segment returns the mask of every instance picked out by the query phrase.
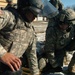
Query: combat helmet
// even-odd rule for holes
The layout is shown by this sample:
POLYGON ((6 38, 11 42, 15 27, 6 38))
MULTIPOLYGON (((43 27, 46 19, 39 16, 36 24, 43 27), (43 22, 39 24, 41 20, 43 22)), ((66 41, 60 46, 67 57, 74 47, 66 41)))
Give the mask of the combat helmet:
POLYGON ((17 3, 18 8, 20 11, 24 11, 28 9, 31 11, 32 11, 33 14, 37 15, 39 12, 40 14, 40 12, 43 8, 43 4, 41 0, 18 0, 17 3))
POLYGON ((71 24, 75 24, 75 14, 74 10, 70 9, 72 8, 68 8, 63 10, 59 13, 58 18, 58 23, 60 24, 65 23, 69 25, 71 24))

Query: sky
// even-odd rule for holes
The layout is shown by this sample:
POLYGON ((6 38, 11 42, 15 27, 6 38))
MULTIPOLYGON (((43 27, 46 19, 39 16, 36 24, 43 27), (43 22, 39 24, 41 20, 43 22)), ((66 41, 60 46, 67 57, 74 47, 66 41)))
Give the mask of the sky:
MULTIPOLYGON (((75 0, 60 0, 64 5, 64 7, 71 6, 75 5, 75 0)), ((48 0, 48 1, 49 1, 50 0, 48 0)))
POLYGON ((75 0, 61 0, 61 1, 64 5, 64 7, 75 5, 75 0))

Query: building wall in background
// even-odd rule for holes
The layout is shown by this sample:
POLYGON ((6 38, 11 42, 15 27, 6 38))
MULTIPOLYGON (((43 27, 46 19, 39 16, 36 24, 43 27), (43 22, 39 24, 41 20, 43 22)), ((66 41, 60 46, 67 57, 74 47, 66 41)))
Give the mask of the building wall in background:
MULTIPOLYGON (((7 5, 6 0, 0 0, 0 7, 5 7, 7 5)), ((17 0, 13 0, 13 3, 17 3, 17 0)))
MULTIPOLYGON (((6 0, 0 0, 0 7, 3 7, 4 8, 7 4, 6 0)), ((46 18, 45 18, 38 16, 37 19, 36 17, 34 21, 46 21, 46 18)), ((17 3, 17 0, 13 0, 13 3, 17 3)))

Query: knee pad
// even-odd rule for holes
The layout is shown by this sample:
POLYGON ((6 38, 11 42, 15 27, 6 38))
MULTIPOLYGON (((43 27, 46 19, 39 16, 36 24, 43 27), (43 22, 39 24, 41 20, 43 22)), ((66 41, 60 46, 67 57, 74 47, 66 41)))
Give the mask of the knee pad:
POLYGON ((41 70, 46 66, 46 62, 45 58, 41 58, 41 60, 40 58, 38 64, 39 66, 40 71, 41 70))

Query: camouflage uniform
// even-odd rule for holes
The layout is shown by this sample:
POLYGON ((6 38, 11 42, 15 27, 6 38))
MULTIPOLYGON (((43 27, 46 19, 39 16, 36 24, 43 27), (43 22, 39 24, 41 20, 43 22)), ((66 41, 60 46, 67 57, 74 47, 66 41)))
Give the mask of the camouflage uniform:
POLYGON ((45 50, 47 53, 49 61, 52 64, 52 66, 56 66, 56 64, 55 63, 58 62, 57 66, 59 64, 61 66, 63 64, 63 58, 65 56, 65 51, 67 51, 67 49, 69 49, 68 46, 71 46, 69 45, 73 39, 75 41, 74 39, 75 33, 74 31, 75 26, 74 27, 71 27, 71 29, 70 32, 67 32, 66 33, 61 31, 57 26, 57 25, 51 26, 47 28, 47 31, 46 31, 46 44, 45 44, 45 50), (68 46, 67 46, 68 45, 68 46))
POLYGON ((34 31, 33 26, 23 20, 21 16, 19 15, 15 9, 13 11, 9 11, 5 10, 7 11, 3 10, 5 11, 0 11, 0 57, 6 53, 7 52, 9 52, 15 55, 20 58, 21 56, 22 58, 22 56, 25 52, 26 51, 29 63, 30 68, 32 73, 32 75, 37 75, 39 72, 37 63, 36 50, 36 40, 34 31))
POLYGON ((50 3, 53 5, 60 11, 64 8, 62 2, 59 0, 50 0, 50 3))
MULTIPOLYGON (((58 19, 54 21, 53 18, 51 22, 51 19, 48 24, 48 26, 46 32, 46 36, 45 49, 46 53, 45 51, 46 54, 47 62, 49 62, 50 65, 54 68, 59 67, 57 66, 62 67, 63 65, 63 61, 65 54, 66 56, 66 51, 73 51, 75 48, 75 25, 73 23, 69 23, 70 27, 71 27, 70 30, 71 31, 65 31, 67 30, 62 31, 59 27, 59 21, 60 21, 56 16, 55 20, 56 18, 58 19)), ((72 62, 69 67, 71 70, 73 66, 74 66, 75 62, 74 61, 72 65, 72 62)), ((74 14, 71 12, 70 13, 72 16, 73 18, 75 15, 75 11, 74 14)), ((69 20, 64 19, 66 20, 65 23, 69 20)), ((64 18, 62 17, 61 17, 62 19, 64 18)), ((75 54, 74 55, 75 57, 75 54)), ((73 58, 74 60, 74 57, 73 58)))

